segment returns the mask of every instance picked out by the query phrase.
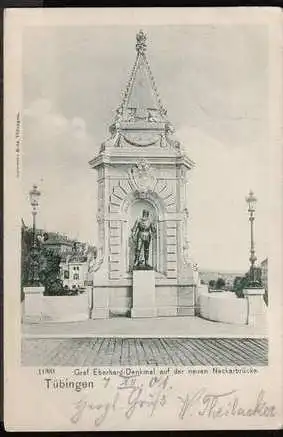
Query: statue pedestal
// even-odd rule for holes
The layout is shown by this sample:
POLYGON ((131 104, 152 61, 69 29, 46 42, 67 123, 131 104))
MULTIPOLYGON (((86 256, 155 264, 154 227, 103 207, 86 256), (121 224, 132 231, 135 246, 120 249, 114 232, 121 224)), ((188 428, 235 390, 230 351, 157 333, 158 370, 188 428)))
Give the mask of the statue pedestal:
POLYGON ((131 310, 131 317, 135 318, 140 317, 140 318, 147 317, 157 317, 157 311, 155 303, 155 272, 152 270, 133 270, 133 306, 131 310))

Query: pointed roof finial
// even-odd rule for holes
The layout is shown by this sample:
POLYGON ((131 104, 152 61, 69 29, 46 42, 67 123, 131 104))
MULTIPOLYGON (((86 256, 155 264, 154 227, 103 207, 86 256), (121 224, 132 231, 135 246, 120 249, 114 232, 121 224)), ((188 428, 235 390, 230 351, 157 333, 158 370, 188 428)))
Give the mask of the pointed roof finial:
POLYGON ((141 30, 137 33, 136 38, 136 49, 139 54, 143 54, 146 50, 146 34, 141 30))

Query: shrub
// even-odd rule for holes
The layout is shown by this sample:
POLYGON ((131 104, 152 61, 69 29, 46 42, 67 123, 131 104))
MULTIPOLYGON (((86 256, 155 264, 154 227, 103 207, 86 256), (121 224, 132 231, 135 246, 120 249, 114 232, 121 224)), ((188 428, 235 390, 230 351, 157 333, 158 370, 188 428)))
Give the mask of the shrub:
POLYGON ((64 289, 61 280, 56 278, 57 279, 52 280, 48 281, 50 280, 45 281, 44 286, 45 286, 45 290, 44 294, 48 296, 57 296, 64 295, 64 289))

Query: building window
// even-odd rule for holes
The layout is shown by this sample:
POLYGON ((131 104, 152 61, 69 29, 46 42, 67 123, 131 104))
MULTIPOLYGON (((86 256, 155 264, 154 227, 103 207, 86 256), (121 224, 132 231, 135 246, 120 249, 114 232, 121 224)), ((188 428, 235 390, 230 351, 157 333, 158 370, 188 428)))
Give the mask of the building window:
POLYGON ((64 272, 64 279, 69 279, 69 272, 70 271, 66 270, 64 272))
POLYGON ((74 280, 79 280, 79 274, 74 274, 73 277, 74 280))

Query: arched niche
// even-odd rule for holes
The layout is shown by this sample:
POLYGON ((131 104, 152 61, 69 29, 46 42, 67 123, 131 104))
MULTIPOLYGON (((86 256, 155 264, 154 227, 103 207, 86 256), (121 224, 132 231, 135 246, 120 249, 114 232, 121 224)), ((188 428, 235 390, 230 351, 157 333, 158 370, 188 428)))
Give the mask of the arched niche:
MULTIPOLYGON (((128 233, 128 255, 127 270, 132 271, 134 260, 135 253, 135 249, 131 235, 131 231, 135 223, 138 218, 142 217, 143 210, 147 210, 149 212, 150 220, 152 220, 156 227, 158 227, 158 217, 155 209, 149 201, 141 199, 138 199, 134 202, 133 202, 129 209, 129 219, 128 224, 129 228, 128 233)), ((152 237, 149 254, 149 263, 156 272, 158 268, 157 263, 157 240, 158 230, 152 237)))
POLYGON ((166 261, 164 257, 166 244, 165 240, 166 236, 164 229, 164 207, 161 199, 154 193, 142 193, 134 192, 127 196, 122 206, 123 226, 123 248, 124 270, 127 274, 131 273, 134 260, 134 247, 131 235, 131 231, 137 218, 141 217, 144 209, 148 210, 156 228, 156 232, 151 242, 149 258, 149 263, 156 272, 164 273, 166 261))

